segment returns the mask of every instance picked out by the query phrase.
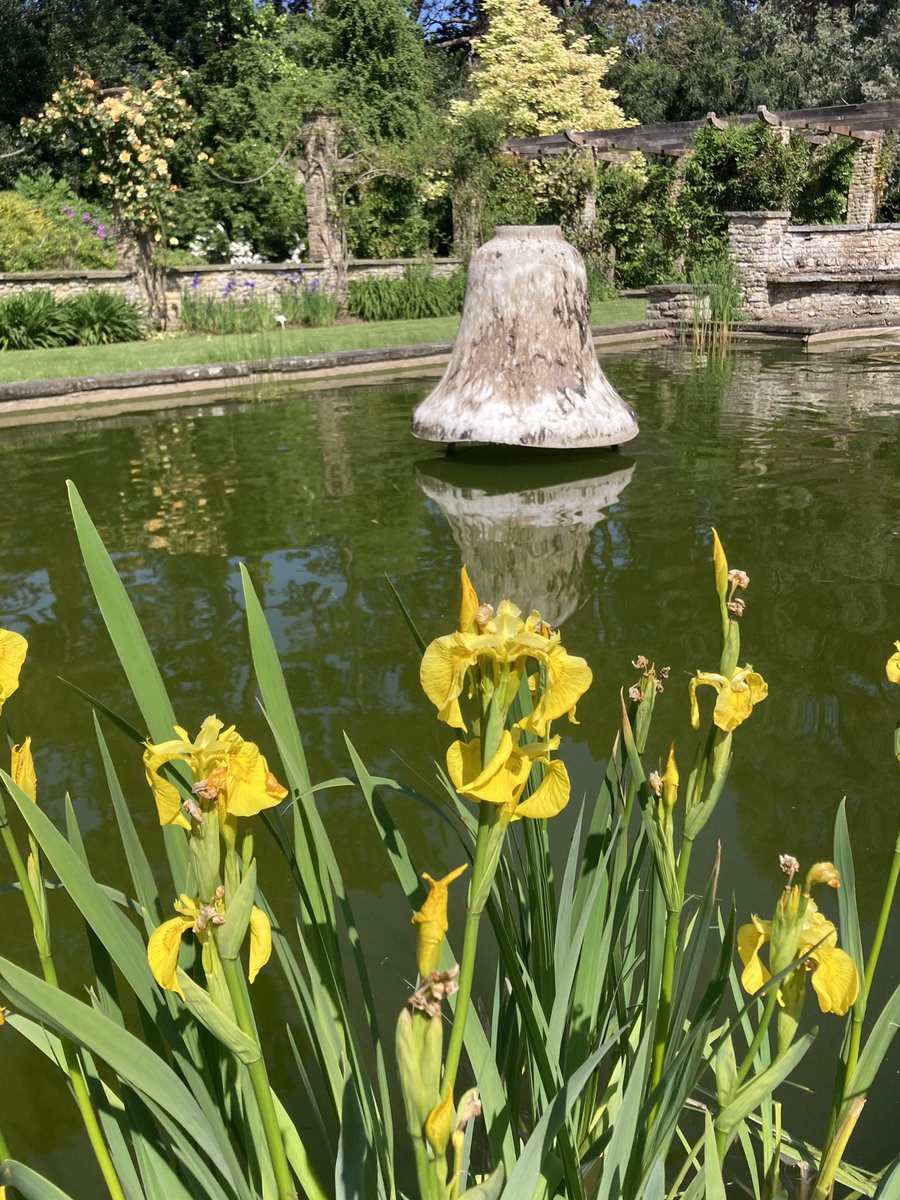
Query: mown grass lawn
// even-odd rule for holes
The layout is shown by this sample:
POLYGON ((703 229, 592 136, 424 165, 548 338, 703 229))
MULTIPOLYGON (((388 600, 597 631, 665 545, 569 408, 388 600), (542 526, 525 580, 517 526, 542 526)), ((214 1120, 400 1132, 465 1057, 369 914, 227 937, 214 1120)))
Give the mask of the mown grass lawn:
MULTIPOLYGON (((70 347, 50 350, 0 351, 0 383, 118 373, 177 366, 251 360, 393 346, 452 341, 457 332, 459 317, 424 320, 341 324, 322 329, 302 328, 254 334, 218 335, 179 334, 157 337, 145 341, 92 347, 70 347)), ((647 303, 638 299, 620 299, 595 303, 591 315, 595 326, 644 320, 647 303)))

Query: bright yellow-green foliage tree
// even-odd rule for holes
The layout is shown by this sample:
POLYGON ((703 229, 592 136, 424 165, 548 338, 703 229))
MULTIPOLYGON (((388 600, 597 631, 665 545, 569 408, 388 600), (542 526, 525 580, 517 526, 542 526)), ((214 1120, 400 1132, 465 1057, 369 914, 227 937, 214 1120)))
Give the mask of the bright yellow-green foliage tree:
POLYGON ((475 99, 453 102, 454 113, 460 118, 475 110, 495 113, 505 121, 509 137, 556 133, 564 129, 585 130, 620 126, 626 123, 624 113, 616 103, 617 93, 604 86, 603 80, 619 53, 615 48, 603 54, 588 53, 588 38, 566 39, 559 20, 538 0, 484 0, 483 8, 489 19, 488 31, 477 41, 478 68, 472 75, 475 99))

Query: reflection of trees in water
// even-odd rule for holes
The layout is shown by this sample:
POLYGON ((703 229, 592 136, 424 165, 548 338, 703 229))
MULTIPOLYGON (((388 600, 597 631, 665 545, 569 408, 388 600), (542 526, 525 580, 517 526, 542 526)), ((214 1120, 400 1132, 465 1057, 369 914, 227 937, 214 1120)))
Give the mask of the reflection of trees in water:
MULTIPOLYGON (((441 753, 440 732, 419 699, 415 648, 383 579, 384 571, 406 576, 431 561, 436 522, 409 501, 411 455, 372 456, 371 445, 384 445, 387 426, 405 446, 410 403, 403 393, 368 392, 355 404, 351 393, 317 393, 311 402, 231 410, 217 417, 178 414, 66 431, 65 447, 45 432, 6 456, 26 525, 0 534, 7 575, 2 616, 32 639, 29 672, 43 697, 54 696, 54 718, 23 685, 22 723, 41 745, 48 794, 60 799, 65 785, 90 798, 91 820, 102 831, 111 819, 93 783, 95 764, 86 711, 54 682, 58 671, 139 722, 83 574, 62 486, 65 475, 72 474, 131 594, 183 724, 193 727, 213 710, 270 744, 251 675, 235 560, 244 558, 272 619, 317 778, 347 770, 344 726, 374 770, 396 772, 398 739, 377 716, 384 695, 388 711, 406 714, 410 744, 441 753), (74 746, 65 756, 54 749, 74 746)), ((373 883, 389 874, 375 846, 354 824, 335 822, 334 831, 351 874, 373 883)), ((422 577, 415 594, 436 593, 431 611, 452 613, 456 605, 452 569, 422 577)), ((322 804, 336 815, 356 809, 356 799, 333 791, 322 804)), ((147 798, 138 768, 131 774, 139 805, 147 798)), ((149 834, 153 815, 144 813, 149 834)))

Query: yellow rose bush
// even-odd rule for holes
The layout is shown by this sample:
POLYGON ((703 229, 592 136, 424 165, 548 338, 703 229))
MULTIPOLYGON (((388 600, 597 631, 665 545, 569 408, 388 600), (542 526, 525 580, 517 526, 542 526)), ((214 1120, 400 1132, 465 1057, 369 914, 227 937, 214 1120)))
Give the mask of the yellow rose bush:
POLYGON ((189 135, 196 120, 181 92, 179 77, 158 77, 148 88, 126 87, 106 89, 83 71, 63 81, 36 118, 23 118, 21 131, 30 138, 44 139, 81 152, 100 196, 112 207, 124 228, 154 234, 161 231, 172 195, 178 190, 172 176, 168 153, 177 140, 189 135))
POLYGON ((196 119, 181 91, 183 73, 156 78, 148 88, 138 86, 105 88, 85 72, 79 72, 62 82, 35 118, 22 118, 22 136, 79 152, 97 195, 114 211, 117 239, 129 241, 136 252, 139 282, 151 321, 164 327, 166 319, 165 280, 160 268, 160 253, 167 245, 177 245, 177 239, 167 235, 166 228, 179 185, 173 177, 171 154, 177 144, 189 141, 196 119))

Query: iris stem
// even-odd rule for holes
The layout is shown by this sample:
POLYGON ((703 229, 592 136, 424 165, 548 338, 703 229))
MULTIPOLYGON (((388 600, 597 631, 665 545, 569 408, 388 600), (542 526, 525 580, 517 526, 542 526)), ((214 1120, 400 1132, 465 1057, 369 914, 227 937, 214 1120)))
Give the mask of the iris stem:
POLYGON ((419 1184, 420 1200, 435 1200, 436 1192, 435 1186, 436 1182, 432 1164, 429 1160, 426 1146, 424 1140, 418 1137, 414 1137, 413 1142, 417 1176, 419 1184))
MULTIPOLYGON (((473 982, 480 918, 486 901, 485 874, 489 868, 486 862, 495 807, 483 800, 479 807, 478 826, 470 885, 454 1017, 442 1078, 442 1096, 453 1090, 461 1056, 473 982)), ((481 680, 481 748, 482 766, 490 762, 498 750, 505 727, 506 712, 497 698, 504 695, 508 677, 508 666, 504 663, 499 685, 496 689, 485 680, 481 680)), ((494 871, 500 855, 494 858, 494 871)))
POLYGON ((442 1084, 442 1095, 453 1091, 462 1050, 473 981, 480 918, 483 906, 473 909, 471 900, 481 891, 490 831, 491 807, 487 802, 482 801, 479 808, 479 821, 464 934, 463 947, 460 962, 459 984, 451 1033, 446 1056, 442 1084))
MULTIPOLYGON (((841 1115, 848 1102, 847 1087, 856 1070, 860 1051, 864 1011, 858 1000, 853 1009, 848 1049, 845 1062, 839 1063, 834 1092, 834 1100, 824 1144, 830 1146, 841 1115)), ((871 989, 900 877, 900 832, 898 832, 881 907, 869 954, 865 966, 863 996, 867 999, 871 989)))
POLYGON ((27 873, 27 869, 9 824, 5 821, 0 828, 3 840, 22 891, 23 895, 35 933, 36 942, 40 936, 43 941, 43 922, 40 910, 27 873))
MULTIPOLYGON (((679 855, 677 877, 678 908, 667 912, 660 994, 655 1030, 650 1087, 651 1093, 661 1081, 668 1040, 680 919, 684 904, 687 875, 694 840, 684 837, 679 855)), ((650 1122, 656 1117, 655 1107, 650 1122)))
MULTIPOLYGON (((125 1200, 125 1195, 112 1160, 96 1113, 93 1105, 76 1046, 68 1037, 61 1035, 60 1040, 66 1071, 69 1077, 74 1097, 83 1121, 88 1138, 112 1200, 125 1200)), ((0 831, 22 891, 32 924, 41 967, 45 981, 59 991, 60 986, 42 914, 17 843, 8 822, 4 819, 0 831)), ((8 1153, 0 1153, 0 1157, 10 1157, 8 1153)))
POLYGON ((900 832, 898 832, 880 913, 865 969, 865 994, 869 993, 877 966, 900 875, 900 832))
MULTIPOLYGON (((260 1049, 260 1057, 246 1066, 258 1108, 276 1184, 279 1200, 296 1200, 298 1195, 287 1159, 264 1059, 260 1049)), ((249 1006, 239 965, 237 959, 220 959, 238 1027, 258 1045, 258 1038, 254 1020, 249 1006)))
MULTIPOLYGON (((777 988, 773 988, 766 996, 766 1003, 761 1020, 746 1054, 738 1070, 736 1078, 735 1091, 740 1087, 750 1070, 765 1037, 777 1005, 777 988)), ((717 1155, 720 1165, 724 1162, 728 1147, 726 1133, 720 1129, 716 1129, 716 1143, 717 1155)))

